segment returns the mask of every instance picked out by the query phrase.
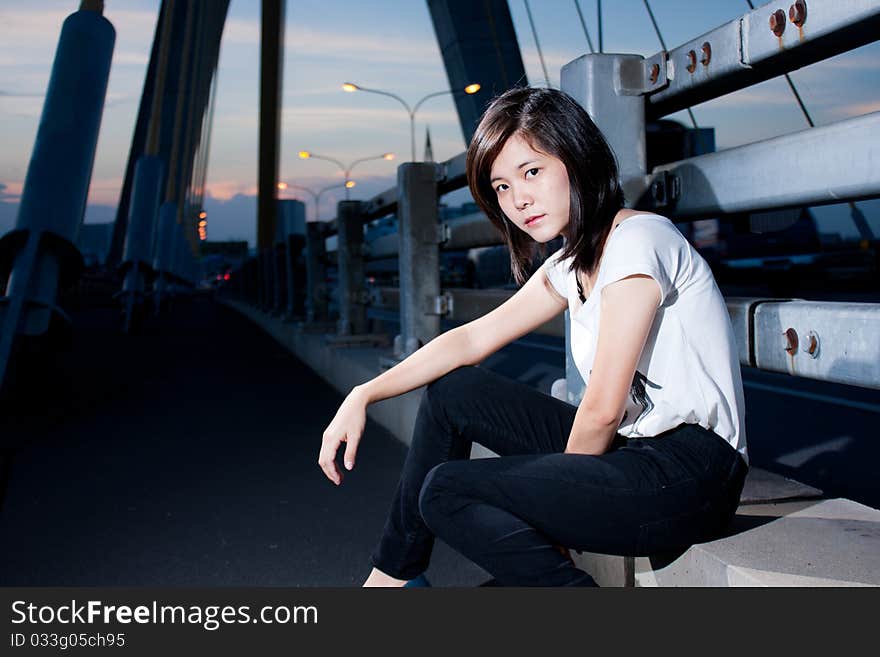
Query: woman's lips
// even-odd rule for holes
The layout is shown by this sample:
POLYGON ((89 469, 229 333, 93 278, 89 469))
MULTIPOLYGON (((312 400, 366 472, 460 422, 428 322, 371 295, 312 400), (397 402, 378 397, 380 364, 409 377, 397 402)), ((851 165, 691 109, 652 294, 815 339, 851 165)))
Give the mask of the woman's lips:
POLYGON ((534 225, 539 222, 543 219, 545 215, 543 214, 531 218, 527 220, 525 224, 526 226, 530 226, 534 225))

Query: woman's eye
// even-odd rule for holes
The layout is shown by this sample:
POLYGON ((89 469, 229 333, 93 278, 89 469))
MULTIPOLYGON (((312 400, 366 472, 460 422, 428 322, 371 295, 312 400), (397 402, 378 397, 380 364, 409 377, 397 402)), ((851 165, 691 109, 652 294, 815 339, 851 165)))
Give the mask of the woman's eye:
POLYGON ((539 173, 539 168, 532 168, 528 170, 527 169, 526 176, 527 178, 530 174, 532 176, 537 175, 538 171, 539 173))
POLYGON ((507 189, 507 185, 503 183, 497 185, 495 189, 496 193, 499 193, 506 190, 507 189))

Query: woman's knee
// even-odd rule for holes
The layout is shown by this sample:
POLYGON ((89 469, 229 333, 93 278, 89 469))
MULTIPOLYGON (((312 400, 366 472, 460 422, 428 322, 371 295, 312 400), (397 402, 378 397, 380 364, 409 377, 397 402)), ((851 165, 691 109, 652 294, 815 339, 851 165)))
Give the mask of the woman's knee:
POLYGON ((418 507, 421 515, 426 524, 434 531, 436 531, 437 519, 446 515, 444 501, 451 497, 461 493, 461 487, 455 475, 460 463, 453 461, 439 464, 433 467, 426 475, 420 490, 418 498, 418 507))

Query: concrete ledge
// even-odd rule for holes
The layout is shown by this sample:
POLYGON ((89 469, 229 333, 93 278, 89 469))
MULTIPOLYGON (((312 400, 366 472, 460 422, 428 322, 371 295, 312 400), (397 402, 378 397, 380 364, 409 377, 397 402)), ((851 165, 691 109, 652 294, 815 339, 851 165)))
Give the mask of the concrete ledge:
MULTIPOLYGON (((584 552, 573 552, 572 556, 578 566, 591 574, 600 586, 636 586, 657 585, 657 579, 651 580, 651 571, 669 564, 671 557, 635 558, 584 552)), ((731 528, 743 526, 742 518, 762 507, 751 505, 765 505, 783 501, 804 500, 821 497, 822 491, 804 484, 752 466, 748 474, 741 497, 741 504, 731 528)), ((687 566, 677 566, 674 570, 660 575, 664 585, 702 585, 695 583, 686 583, 681 572, 698 572, 700 568, 692 567, 689 571, 687 566)), ((712 544, 702 544, 693 547, 673 563, 685 562, 692 557, 692 551, 712 551, 712 544)))
MULTIPOLYGON (((571 552, 576 564, 591 574, 601 586, 880 586, 880 511, 845 499, 816 500, 821 491, 792 480, 751 467, 737 515, 726 538, 692 546, 682 554, 635 559, 608 555, 571 552)), ((391 346, 334 346, 333 335, 305 331, 293 324, 287 324, 244 303, 223 299, 219 301, 248 317, 343 394, 381 372, 380 357, 392 357, 391 346)), ((423 387, 406 394, 371 405, 367 414, 405 444, 409 444, 423 387)), ((497 457, 493 452, 475 443, 471 458, 497 457)))
POLYGON ((726 536, 710 542, 694 545, 681 554, 633 558, 587 553, 572 555, 579 567, 592 573, 601 586, 704 586, 719 587, 880 586, 880 511, 846 499, 802 499, 816 496, 817 490, 752 467, 743 500, 726 536), (745 501, 759 499, 764 492, 782 500, 759 503, 745 501))
POLYGON ((731 535, 715 541, 693 546, 682 555, 671 561, 660 558, 635 558, 635 583, 639 586, 710 586, 719 587, 742 586, 756 587, 767 586, 880 586, 880 511, 845 499, 828 499, 745 506, 741 507, 731 527, 731 535))

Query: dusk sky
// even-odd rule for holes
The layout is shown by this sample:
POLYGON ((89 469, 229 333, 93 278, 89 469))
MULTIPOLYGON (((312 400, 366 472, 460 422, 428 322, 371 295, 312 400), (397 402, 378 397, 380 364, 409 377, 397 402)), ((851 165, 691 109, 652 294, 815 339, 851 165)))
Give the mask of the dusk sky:
MULTIPOLYGON (((297 151, 305 149, 347 162, 393 150, 398 162, 375 160, 358 165, 351 175, 357 182, 351 198, 367 198, 395 184, 397 163, 409 158, 409 119, 402 106, 390 98, 364 93, 344 93, 340 86, 345 80, 395 93, 413 105, 427 94, 449 88, 426 2, 422 0, 372 0, 365 2, 299 0, 287 3, 280 180, 317 190, 342 180, 344 174, 328 161, 298 159, 297 151)), ((218 92, 207 176, 209 239, 254 239, 258 141, 260 1, 232 0, 223 36, 218 74, 218 92)), ((0 1, 0 235, 13 227, 62 21, 80 5, 77 0, 0 1)), ((88 224, 114 219, 159 8, 159 0, 105 0, 105 15, 118 32, 86 216, 88 224)), ((791 74, 817 126, 880 109, 880 44, 875 43, 791 74)), ((719 149, 802 129, 806 124, 782 77, 693 108, 700 126, 714 126, 719 149)), ((552 85, 558 88, 561 65, 589 51, 573 0, 533 0, 530 4, 552 85)), ((651 4, 670 49, 748 11, 746 0, 655 0, 651 4)), ((661 49, 641 0, 603 2, 605 51, 651 55, 661 49)), ((427 125, 430 129, 435 159, 445 161, 466 149, 450 95, 429 99, 417 112, 417 150, 421 155, 427 125)), ((529 81, 534 86, 547 86, 523 0, 509 1, 529 81)), ((821 218, 822 230, 854 235, 843 211, 828 210, 821 218)), ((597 41, 595 0, 580 1, 594 45, 597 41)), ((322 195, 321 219, 331 218, 341 192, 322 195)), ((311 198, 290 189, 283 196, 307 199, 309 219, 314 215, 311 198)), ((880 232, 879 212, 865 210, 876 234, 880 232)), ((455 206, 468 197, 460 191, 447 200, 455 206)), ((670 117, 688 122, 685 114, 670 117)))

